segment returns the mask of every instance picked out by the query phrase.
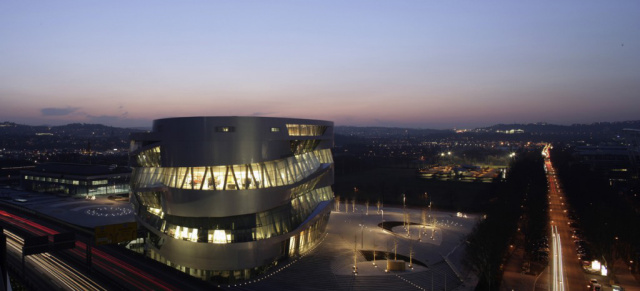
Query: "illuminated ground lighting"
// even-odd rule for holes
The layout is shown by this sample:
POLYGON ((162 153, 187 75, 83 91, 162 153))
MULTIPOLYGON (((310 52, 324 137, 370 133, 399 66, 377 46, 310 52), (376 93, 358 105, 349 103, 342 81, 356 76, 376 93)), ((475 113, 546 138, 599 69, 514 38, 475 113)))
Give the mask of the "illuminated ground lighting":
POLYGON ((91 216, 106 217, 116 217, 130 215, 133 211, 129 208, 119 207, 103 206, 105 207, 100 207, 89 209, 85 211, 86 214, 91 216))

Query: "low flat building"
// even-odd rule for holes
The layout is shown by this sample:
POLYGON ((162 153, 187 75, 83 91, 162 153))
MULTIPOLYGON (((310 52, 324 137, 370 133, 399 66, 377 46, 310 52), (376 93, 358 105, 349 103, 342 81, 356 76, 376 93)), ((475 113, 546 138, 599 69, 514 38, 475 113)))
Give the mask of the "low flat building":
POLYGON ((30 191, 72 195, 73 196, 85 196, 127 194, 130 190, 130 182, 131 170, 127 167, 118 167, 114 165, 98 165, 55 163, 39 164, 33 169, 21 171, 21 187, 26 190, 30 191))

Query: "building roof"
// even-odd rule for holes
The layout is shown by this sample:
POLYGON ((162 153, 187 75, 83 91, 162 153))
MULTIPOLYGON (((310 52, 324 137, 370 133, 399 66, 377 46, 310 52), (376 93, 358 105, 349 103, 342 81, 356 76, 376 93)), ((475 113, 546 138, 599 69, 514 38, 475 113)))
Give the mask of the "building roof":
POLYGON ((130 173, 130 168, 119 167, 116 165, 102 165, 82 164, 60 163, 46 163, 38 165, 35 169, 28 171, 31 172, 36 172, 56 174, 76 175, 85 176, 107 175, 111 174, 124 173, 130 173))

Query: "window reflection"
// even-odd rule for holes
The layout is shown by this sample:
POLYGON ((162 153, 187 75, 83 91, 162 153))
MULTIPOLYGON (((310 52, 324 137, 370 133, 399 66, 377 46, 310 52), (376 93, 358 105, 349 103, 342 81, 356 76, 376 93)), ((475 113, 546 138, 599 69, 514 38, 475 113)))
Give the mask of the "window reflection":
POLYGON ((158 167, 161 165, 160 158, 160 146, 157 146, 150 149, 145 150, 135 155, 135 160, 137 164, 138 165, 144 167, 158 167))

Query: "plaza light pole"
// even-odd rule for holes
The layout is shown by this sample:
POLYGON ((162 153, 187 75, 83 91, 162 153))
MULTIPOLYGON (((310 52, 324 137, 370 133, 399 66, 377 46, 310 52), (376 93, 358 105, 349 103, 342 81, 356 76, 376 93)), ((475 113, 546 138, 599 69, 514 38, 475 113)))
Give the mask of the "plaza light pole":
MULTIPOLYGON (((425 218, 426 214, 423 214, 423 219, 422 224, 423 222, 423 228, 425 228, 427 223, 426 216, 425 218)), ((428 200, 428 194, 425 190, 424 196, 426 205, 427 205, 427 207, 429 206, 428 202, 427 198, 428 200)), ((423 210, 426 211, 426 209, 423 210)))
POLYGON ((364 230, 364 224, 360 224, 359 226, 361 227, 361 249, 364 249, 363 245, 364 233, 363 228, 364 230))

